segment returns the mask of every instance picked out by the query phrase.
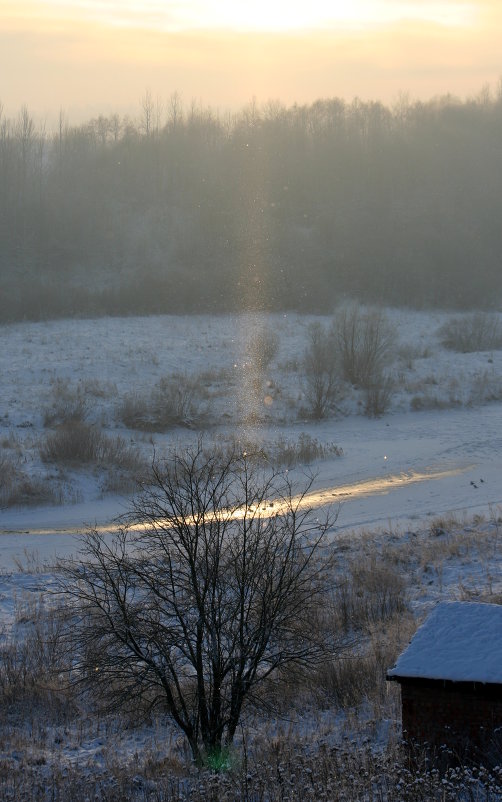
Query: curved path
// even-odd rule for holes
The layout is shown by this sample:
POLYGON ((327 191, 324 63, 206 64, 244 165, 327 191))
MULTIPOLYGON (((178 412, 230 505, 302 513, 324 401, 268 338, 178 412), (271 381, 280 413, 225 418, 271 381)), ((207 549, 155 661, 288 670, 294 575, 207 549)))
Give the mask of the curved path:
MULTIPOLYGON (((432 517, 451 513, 468 517, 473 514, 499 514, 502 503, 502 403, 483 408, 421 413, 403 413, 372 422, 361 417, 309 426, 308 432, 321 442, 334 442, 343 448, 344 457, 328 459, 320 463, 313 488, 304 503, 312 505, 340 504, 336 530, 367 528, 422 527, 432 517)), ((97 525, 105 531, 114 529, 113 519, 127 509, 127 499, 112 497, 103 500, 59 508, 41 508, 34 510, 5 510, 0 512, 0 568, 10 571, 37 558, 41 562, 52 562, 55 556, 66 556, 78 550, 79 534, 89 525, 97 525)), ((302 427, 298 426, 287 432, 292 439, 302 427)), ((301 470, 292 472, 301 484, 301 470)))

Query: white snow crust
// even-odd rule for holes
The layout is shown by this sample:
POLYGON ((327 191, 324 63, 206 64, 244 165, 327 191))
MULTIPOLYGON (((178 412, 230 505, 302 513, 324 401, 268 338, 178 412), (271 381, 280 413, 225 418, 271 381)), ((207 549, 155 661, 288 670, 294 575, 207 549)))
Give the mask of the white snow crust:
POLYGON ((433 679, 460 682, 502 683, 502 605, 468 602, 441 602, 434 609, 424 623, 417 631, 409 645, 398 659, 395 666, 388 672, 388 676, 410 678, 433 679))

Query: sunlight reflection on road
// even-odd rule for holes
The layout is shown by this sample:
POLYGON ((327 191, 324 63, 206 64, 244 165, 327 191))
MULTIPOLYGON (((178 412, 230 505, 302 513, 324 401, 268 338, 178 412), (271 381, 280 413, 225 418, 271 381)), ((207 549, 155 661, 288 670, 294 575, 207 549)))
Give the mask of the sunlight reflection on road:
MULTIPOLYGON (((367 479, 349 484, 315 490, 310 492, 303 496, 297 496, 292 498, 293 506, 299 509, 320 507, 330 504, 335 505, 342 504, 361 498, 386 494, 398 488, 428 481, 435 481, 460 475, 474 466, 470 465, 457 468, 439 471, 412 471, 367 479)), ((72 535, 78 534, 88 527, 83 526, 78 528, 69 527, 21 530, 18 534, 44 535, 57 533, 72 535)), ((278 500, 272 499, 261 505, 261 513, 272 515, 279 514, 287 509, 287 505, 278 500)), ((91 526, 94 531, 102 533, 112 533, 119 530, 118 522, 112 522, 108 524, 91 526)), ((242 518, 244 514, 244 507, 234 510, 221 512, 221 519, 242 518)), ((144 530, 144 525, 137 525, 130 528, 134 530, 144 530)), ((157 524, 161 525, 165 522, 159 520, 157 524)), ((4 529, 3 534, 7 533, 4 529)))
POLYGON ((314 491, 305 496, 304 503, 313 506, 319 506, 330 503, 340 502, 367 496, 385 494, 396 488, 421 482, 442 479, 459 475, 473 466, 459 468, 441 471, 419 472, 412 471, 399 474, 383 476, 337 487, 314 491))

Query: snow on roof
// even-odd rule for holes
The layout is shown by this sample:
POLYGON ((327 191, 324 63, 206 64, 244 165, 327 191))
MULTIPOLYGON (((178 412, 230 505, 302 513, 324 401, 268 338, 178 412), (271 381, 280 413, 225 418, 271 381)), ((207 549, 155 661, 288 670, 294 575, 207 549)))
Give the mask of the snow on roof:
POLYGON ((438 604, 422 626, 420 626, 410 643, 398 659, 395 666, 387 672, 387 677, 435 679, 463 682, 502 683, 502 605, 467 602, 444 602, 438 604))

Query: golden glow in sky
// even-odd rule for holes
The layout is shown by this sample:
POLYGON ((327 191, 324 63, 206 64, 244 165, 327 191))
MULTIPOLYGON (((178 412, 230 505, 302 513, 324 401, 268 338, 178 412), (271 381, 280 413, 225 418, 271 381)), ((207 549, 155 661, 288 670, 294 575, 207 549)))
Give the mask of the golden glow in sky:
POLYGON ((0 76, 9 76, 0 86, 0 101, 10 112, 25 102, 34 112, 48 113, 62 106, 84 118, 93 112, 132 111, 147 88, 155 97, 166 98, 176 90, 188 103, 192 97, 221 109, 241 107, 255 95, 259 103, 276 98, 287 104, 311 102, 320 97, 363 98, 393 102, 401 91, 420 99, 450 93, 464 97, 478 92, 487 82, 494 88, 502 72, 502 0, 0 0, 0 76))
POLYGON ((187 4, 192 10, 191 16, 185 18, 185 23, 204 27, 229 28, 238 30, 277 31, 324 28, 341 26, 358 27, 365 27, 369 25, 381 25, 401 19, 410 18, 433 21, 443 24, 461 25, 466 24, 472 19, 473 7, 467 4, 453 4, 429 2, 402 3, 397 0, 316 0, 271 0, 256 0, 238 3, 233 0, 208 0, 204 2, 187 4))
POLYGON ((274 31, 294 31, 346 27, 353 28, 378 27, 406 20, 424 21, 452 27, 470 25, 476 17, 476 3, 465 0, 444 0, 440 3, 433 0, 283 0, 161 0, 51 0, 34 0, 31 4, 18 0, 8 0, 6 4, 33 15, 92 19, 113 26, 128 26, 169 31, 195 30, 274 31))

